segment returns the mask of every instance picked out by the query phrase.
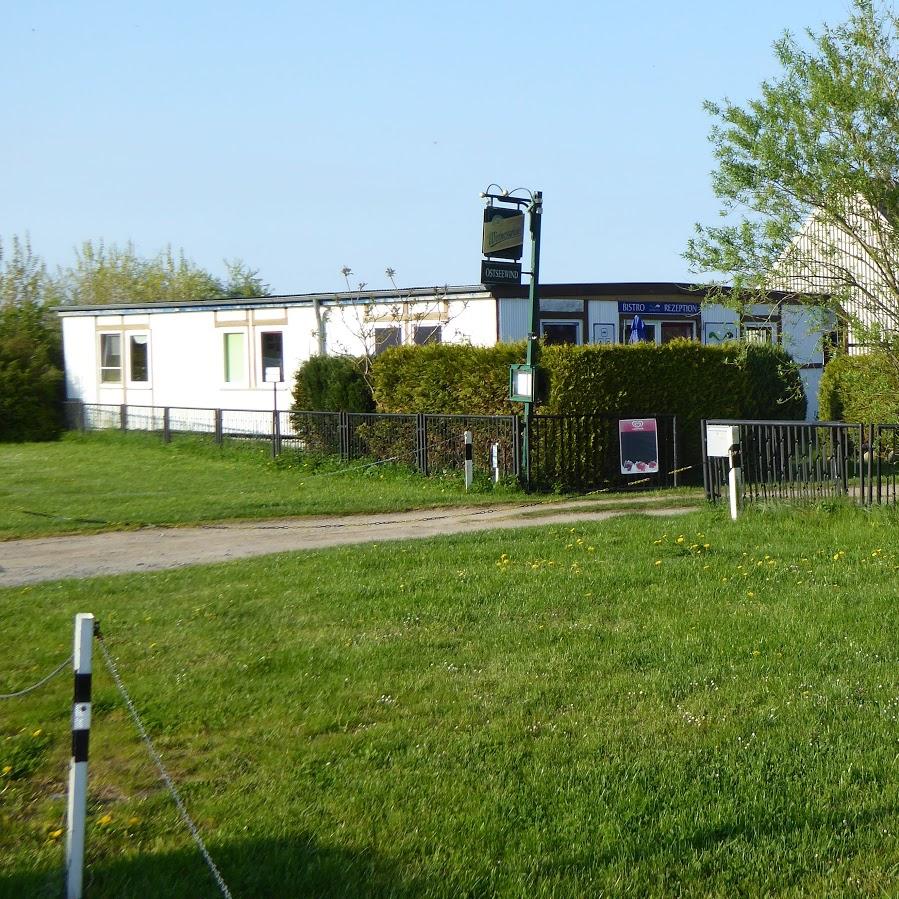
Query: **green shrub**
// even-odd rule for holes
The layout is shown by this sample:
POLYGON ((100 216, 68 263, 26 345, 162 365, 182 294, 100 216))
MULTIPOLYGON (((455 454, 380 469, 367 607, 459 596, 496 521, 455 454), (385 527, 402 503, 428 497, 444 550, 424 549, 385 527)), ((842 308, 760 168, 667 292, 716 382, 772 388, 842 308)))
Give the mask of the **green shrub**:
POLYGON ((296 374, 293 394, 294 408, 300 410, 366 412, 374 411, 375 406, 371 390, 364 376, 360 360, 345 356, 313 356, 301 365, 296 374))
POLYGON ((450 414, 508 414, 513 411, 508 399, 509 364, 524 362, 525 344, 521 342, 512 344, 504 343, 488 348, 457 344, 434 344, 398 347, 386 351, 375 359, 372 368, 373 393, 379 412, 450 414))
POLYGON ((63 429, 62 405, 64 384, 58 331, 47 324, 43 308, 34 303, 27 302, 17 305, 9 305, 0 310, 0 442, 48 440, 57 438, 63 429))
MULTIPOLYGON (((548 379, 546 400, 539 409, 545 414, 606 414, 623 417, 647 416, 653 413, 677 415, 681 464, 697 466, 700 458, 700 423, 703 418, 803 419, 805 414, 805 398, 799 371, 786 352, 777 346, 735 343, 706 347, 694 341, 673 341, 665 345, 553 346, 542 348, 541 363, 548 379)), ((521 409, 507 400, 509 364, 524 360, 525 344, 521 343, 484 348, 447 344, 392 349, 376 359, 371 373, 379 411, 408 413, 507 414, 521 409)))
POLYGON ((899 370, 885 353, 873 351, 867 354, 858 356, 840 355, 832 359, 825 367, 819 388, 819 414, 821 418, 834 421, 887 423, 899 421, 899 370))

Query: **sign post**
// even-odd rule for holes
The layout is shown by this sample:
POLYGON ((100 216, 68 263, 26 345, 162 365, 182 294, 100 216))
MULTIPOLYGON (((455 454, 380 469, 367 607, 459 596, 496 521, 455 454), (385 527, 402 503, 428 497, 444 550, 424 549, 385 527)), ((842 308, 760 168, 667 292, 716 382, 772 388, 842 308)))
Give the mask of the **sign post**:
POLYGON ((530 448, 539 354, 539 274, 542 209, 542 192, 521 190, 528 197, 515 197, 517 191, 492 193, 489 188, 481 196, 489 201, 484 213, 482 252, 487 259, 482 262, 482 284, 520 284, 521 266, 517 264, 523 255, 525 208, 528 212, 531 241, 531 266, 529 288, 530 313, 525 365, 512 367, 510 375, 510 399, 524 403, 520 474, 525 486, 530 486, 530 448), (511 262, 495 262, 497 258, 511 262))
POLYGON ((740 427, 736 425, 716 425, 708 424, 706 428, 706 454, 710 457, 725 458, 729 459, 728 472, 728 484, 730 513, 732 520, 737 520, 742 490, 742 465, 740 427))
POLYGON ((273 409, 272 432, 272 457, 274 458, 280 453, 280 423, 277 404, 277 385, 283 381, 281 366, 267 366, 264 371, 264 381, 273 383, 273 409))

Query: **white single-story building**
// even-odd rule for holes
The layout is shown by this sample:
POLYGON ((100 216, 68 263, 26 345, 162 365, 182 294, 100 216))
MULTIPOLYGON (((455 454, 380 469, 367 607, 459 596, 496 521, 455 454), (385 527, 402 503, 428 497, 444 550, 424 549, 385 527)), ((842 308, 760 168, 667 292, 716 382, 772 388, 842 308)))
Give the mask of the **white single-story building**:
MULTIPOLYGON (((294 371, 315 353, 374 355, 391 346, 443 341, 485 346, 526 338, 531 313, 526 287, 486 287, 478 285, 196 301, 68 307, 58 309, 62 324, 68 399, 90 403, 235 409, 272 409, 273 389, 277 390, 279 408, 289 407, 294 371), (281 380, 276 388, 270 383, 274 374, 281 380)), ((770 293, 770 303, 741 313, 712 301, 702 287, 667 282, 633 283, 543 284, 540 288, 539 334, 548 342, 612 344, 627 341, 635 314, 646 323, 646 339, 659 343, 682 337, 710 344, 739 339, 781 343, 800 365, 809 401, 808 417, 813 419, 826 344, 819 311, 797 301, 795 294, 770 293)))

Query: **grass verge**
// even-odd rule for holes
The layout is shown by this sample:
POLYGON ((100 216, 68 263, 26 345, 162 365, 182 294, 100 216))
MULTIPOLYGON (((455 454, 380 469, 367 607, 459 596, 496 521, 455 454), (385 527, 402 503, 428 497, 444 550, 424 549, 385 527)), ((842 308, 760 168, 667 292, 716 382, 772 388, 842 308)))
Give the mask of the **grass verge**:
MULTIPOLYGON (((631 516, 602 523, 339 549, 178 571, 0 590, 0 691, 32 683, 70 651, 72 615, 79 610, 97 614, 126 682, 235 896, 803 896, 896 895, 899 822, 899 675, 896 516, 834 507, 791 512, 766 508, 732 523, 713 510, 667 520, 631 516)), ((96 671, 88 861, 91 896, 215 896, 216 890, 162 790, 98 660, 96 671)), ((0 706, 0 896, 55 895, 61 863, 70 684, 60 679, 32 696, 0 706)))

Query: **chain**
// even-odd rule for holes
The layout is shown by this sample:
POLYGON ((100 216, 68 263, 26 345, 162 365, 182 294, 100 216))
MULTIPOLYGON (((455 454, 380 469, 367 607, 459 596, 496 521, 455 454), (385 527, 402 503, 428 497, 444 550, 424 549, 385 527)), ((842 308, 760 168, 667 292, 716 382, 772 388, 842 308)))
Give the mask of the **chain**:
POLYGON ((71 655, 49 674, 41 680, 33 685, 16 692, 8 694, 0 694, 0 701, 12 699, 26 695, 36 690, 45 684, 62 671, 73 660, 73 656, 71 655))
POLYGON ((208 851, 175 786, 151 740, 132 700, 125 687, 105 644, 104 639, 98 628, 96 635, 98 643, 111 676, 122 696, 141 738, 145 744, 148 752, 158 771, 160 778, 169 790, 184 823, 190 832, 224 897, 231 899, 233 898, 219 871, 208 851))

